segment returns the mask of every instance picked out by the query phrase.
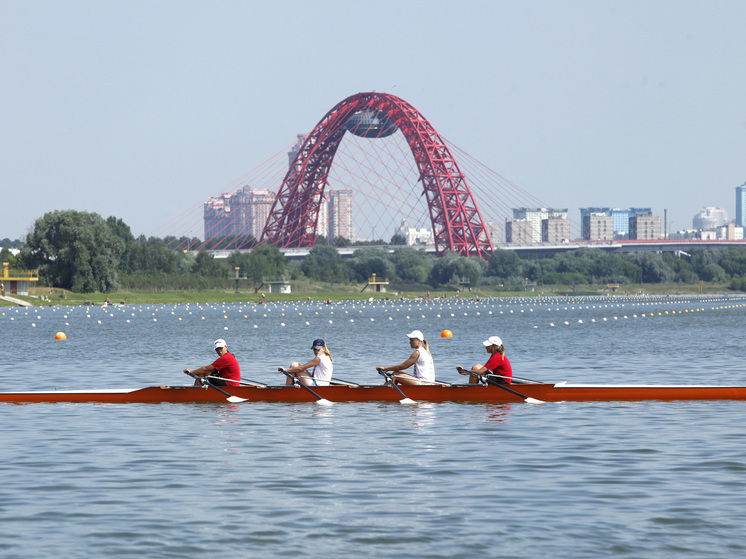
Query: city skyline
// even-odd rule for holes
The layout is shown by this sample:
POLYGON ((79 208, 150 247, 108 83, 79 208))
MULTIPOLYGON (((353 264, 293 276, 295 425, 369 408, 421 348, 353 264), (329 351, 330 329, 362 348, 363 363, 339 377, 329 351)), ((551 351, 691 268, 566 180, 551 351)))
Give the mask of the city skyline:
POLYGON ((546 205, 565 208, 575 217, 579 207, 607 204, 613 207, 650 206, 658 216, 666 210, 671 231, 686 228, 697 211, 706 206, 721 207, 736 216, 733 189, 745 180, 746 120, 743 110, 746 86, 738 71, 746 44, 740 25, 746 18, 746 4, 732 0, 719 1, 716 7, 691 0, 662 0, 652 3, 570 1, 558 3, 477 0, 455 7, 440 1, 401 1, 388 22, 385 41, 367 5, 327 1, 292 4, 292 19, 284 6, 252 2, 208 4, 167 0, 152 5, 72 2, 6 2, 0 24, 3 123, 0 175, 4 198, 0 237, 19 238, 47 211, 72 209, 121 218, 136 234, 150 235, 174 217, 216 195, 276 153, 290 148, 298 130, 310 130, 331 107, 353 93, 372 90, 392 93, 416 106, 445 138, 546 205), (333 19, 341 27, 355 26, 357 37, 347 42, 315 31, 333 19), (421 48, 437 29, 448 29, 433 51, 421 48), (297 65, 300 44, 311 64, 297 65))
MULTIPOLYGON (((667 238, 661 217, 653 214, 650 208, 642 207, 625 209, 606 207, 592 207, 580 208, 581 237, 572 237, 567 208, 512 208, 513 219, 506 221, 503 234, 495 223, 487 222, 488 231, 493 245, 546 243, 551 244, 562 244, 575 241, 607 241, 631 239, 654 240, 667 238)), ((244 186, 234 192, 208 198, 203 204, 204 242, 231 236, 251 236, 258 241, 275 200, 275 193, 244 186)), ((327 188, 320 203, 316 233, 330 240, 346 239, 353 242, 372 239, 357 237, 354 224, 354 194, 352 190, 327 188)), ((723 208, 705 207, 692 218, 692 227, 668 233, 671 239, 743 239, 743 228, 739 228, 735 220, 728 220, 727 212, 723 208)), ((405 217, 400 224, 392 229, 392 235, 401 235, 409 246, 432 244, 433 230, 428 227, 413 228, 405 217)), ((737 194, 746 188, 736 188, 737 194)))
MULTIPOLYGON (((202 220, 203 224, 203 236, 201 240, 205 242, 228 237, 251 237, 259 241, 275 200, 276 193, 263 190, 256 190, 247 185, 232 192, 209 197, 203 204, 202 220)), ((353 192, 348 189, 328 189, 320 203, 316 232, 317 236, 323 236, 329 239, 339 239, 343 238, 353 241, 357 240, 353 221, 353 192)))

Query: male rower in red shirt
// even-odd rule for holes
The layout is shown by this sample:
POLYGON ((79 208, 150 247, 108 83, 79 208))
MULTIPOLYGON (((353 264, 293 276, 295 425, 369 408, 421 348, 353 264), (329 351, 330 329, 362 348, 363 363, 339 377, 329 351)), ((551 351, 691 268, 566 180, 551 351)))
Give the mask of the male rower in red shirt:
MULTIPOLYGON (((240 366, 235 356, 229 352, 225 340, 219 339, 214 342, 214 348, 219 357, 211 364, 192 370, 188 369, 184 369, 184 373, 191 373, 200 377, 217 376, 222 377, 219 379, 207 379, 213 384, 217 386, 239 386, 240 378, 240 366)), ((195 385, 202 384, 197 380, 195 380, 195 385)))

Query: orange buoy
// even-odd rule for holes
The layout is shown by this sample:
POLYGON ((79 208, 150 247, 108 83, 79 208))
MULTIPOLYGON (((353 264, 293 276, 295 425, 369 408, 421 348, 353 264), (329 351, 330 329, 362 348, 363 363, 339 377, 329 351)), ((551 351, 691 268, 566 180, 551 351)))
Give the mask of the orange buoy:
POLYGON ((441 336, 443 338, 449 338, 453 337, 453 333, 449 330, 447 329, 442 331, 441 336))
POLYGON ((63 332, 58 332, 55 336, 55 340, 66 340, 67 338, 66 334, 63 332))

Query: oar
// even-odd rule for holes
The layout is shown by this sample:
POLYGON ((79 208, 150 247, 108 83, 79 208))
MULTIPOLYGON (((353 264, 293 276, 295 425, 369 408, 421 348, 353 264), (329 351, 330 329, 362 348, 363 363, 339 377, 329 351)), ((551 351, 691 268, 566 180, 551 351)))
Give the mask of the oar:
POLYGON ((316 403, 321 405, 330 406, 334 403, 323 398, 309 387, 302 383, 295 377, 289 373, 283 368, 280 368, 280 372, 284 373, 286 376, 292 380, 294 384, 303 388, 317 398, 316 403))
POLYGON ((227 396, 227 401, 234 403, 238 403, 243 402, 248 400, 243 398, 232 395, 215 385, 205 378, 197 376, 196 374, 190 372, 184 371, 185 373, 204 384, 218 391, 227 396))
POLYGON ((345 385, 358 387, 361 384, 352 381, 348 381, 343 379, 337 378, 332 378, 330 382, 333 384, 338 385, 345 385))
POLYGON ((491 375, 493 376, 501 378, 511 378, 514 382, 516 381, 520 381, 520 383, 529 384, 545 384, 545 382, 543 381, 525 378, 523 377, 514 376, 510 377, 506 377, 502 375, 491 375))
MULTIPOLYGON (((487 375, 486 382, 491 385, 498 387, 513 394, 522 398, 527 403, 544 403, 543 401, 530 397, 528 397, 510 388, 506 385, 493 380, 487 375)), ((458 372, 462 374, 468 374, 476 377, 483 381, 486 380, 484 376, 474 372, 465 370, 461 366, 457 366, 458 372)))
POLYGON ((378 367, 377 372, 385 378, 387 383, 397 390, 403 399, 399 401, 402 404, 416 404, 417 402, 407 397, 402 391, 396 384, 391 377, 391 373, 384 372, 382 368, 378 367))
MULTIPOLYGON (((233 380, 230 382, 236 382, 241 385, 250 386, 260 386, 265 387, 269 385, 258 381, 254 381, 249 379, 248 381, 237 381, 233 380)), ((224 378, 219 376, 210 375, 206 378, 226 380, 224 378)))

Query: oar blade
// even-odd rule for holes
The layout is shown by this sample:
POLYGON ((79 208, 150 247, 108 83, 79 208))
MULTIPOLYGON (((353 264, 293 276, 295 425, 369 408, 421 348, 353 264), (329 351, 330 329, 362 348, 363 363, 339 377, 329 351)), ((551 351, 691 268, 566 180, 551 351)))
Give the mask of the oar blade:
POLYGON ((226 401, 233 403, 239 403, 243 402, 248 401, 248 399, 242 398, 235 396, 231 396, 225 399, 228 400, 226 401))
POLYGON ((535 404, 542 404, 547 402, 530 397, 528 397, 524 399, 526 403, 535 404))
POLYGON ((408 398, 406 398, 399 400, 400 404, 411 405, 416 405, 417 403, 416 401, 411 399, 407 397, 408 398))
POLYGON ((322 398, 321 399, 317 399, 315 402, 316 404, 324 406, 332 406, 334 403, 326 399, 322 398))

